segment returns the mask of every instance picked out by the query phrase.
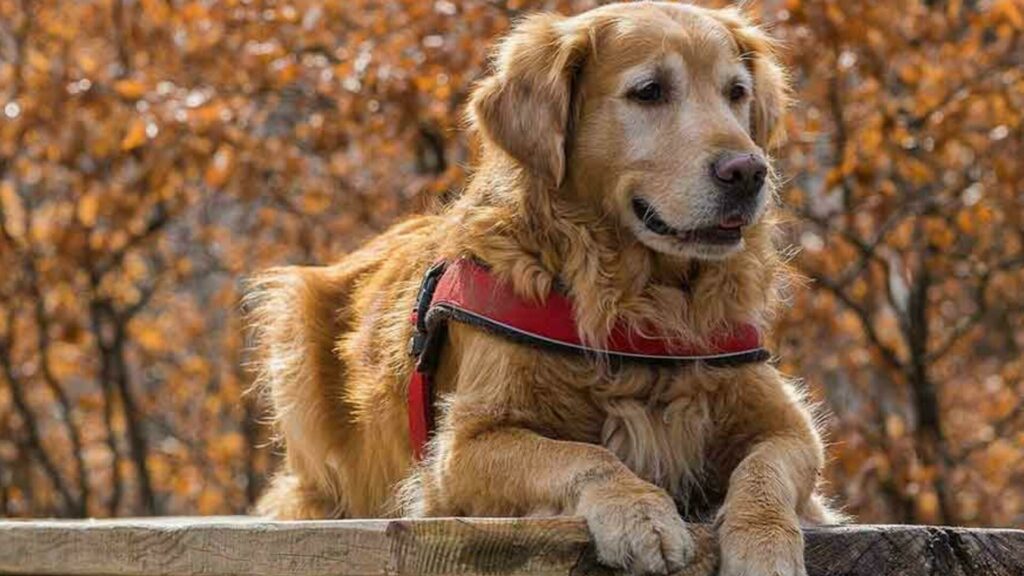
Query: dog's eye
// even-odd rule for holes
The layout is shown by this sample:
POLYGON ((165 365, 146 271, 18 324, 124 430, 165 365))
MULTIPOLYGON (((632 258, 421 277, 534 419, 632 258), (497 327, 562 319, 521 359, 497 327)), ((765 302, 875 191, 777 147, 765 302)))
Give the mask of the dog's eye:
POLYGON ((746 86, 742 84, 733 84, 729 90, 728 95, 730 102, 735 103, 740 103, 748 96, 749 92, 746 86))
POLYGON ((664 89, 659 81, 653 80, 644 83, 632 89, 627 93, 627 97, 632 100, 640 103, 649 104, 657 103, 662 101, 664 97, 664 89))

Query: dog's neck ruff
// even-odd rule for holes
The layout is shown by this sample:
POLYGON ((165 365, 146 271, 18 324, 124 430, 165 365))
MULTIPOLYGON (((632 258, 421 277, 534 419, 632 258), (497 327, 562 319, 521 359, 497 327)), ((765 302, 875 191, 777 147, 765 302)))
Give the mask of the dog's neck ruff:
POLYGON ((614 327, 605 345, 599 348, 586 345, 579 336, 571 299, 553 290, 542 303, 531 302, 517 295, 509 284, 502 282, 484 266, 471 259, 462 258, 452 263, 437 263, 426 272, 412 317, 415 329, 409 352, 418 360, 408 387, 408 412, 411 446, 416 459, 420 459, 433 426, 433 389, 431 379, 439 360, 448 320, 469 324, 513 341, 551 351, 605 358, 612 361, 666 365, 700 362, 714 366, 733 365, 766 361, 770 355, 763 347, 760 330, 754 324, 734 324, 715 334, 703 345, 674 338, 636 333, 622 322, 614 327))

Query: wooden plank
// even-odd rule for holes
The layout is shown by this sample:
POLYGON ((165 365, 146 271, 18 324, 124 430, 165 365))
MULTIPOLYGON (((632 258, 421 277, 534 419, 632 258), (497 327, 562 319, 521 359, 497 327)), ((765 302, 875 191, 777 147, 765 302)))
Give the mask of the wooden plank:
MULTIPOLYGON (((215 517, 69 521, 0 521, 0 574, 103 576, 183 576, 196 574, 274 576, 340 576, 501 575, 610 576, 614 573, 596 564, 584 523, 577 518, 377 520, 278 522, 246 517, 215 517)), ((850 526, 806 531, 807 562, 810 576, 1024 576, 1024 531, 900 526, 850 526)), ((717 563, 714 538, 708 526, 692 526, 699 552, 694 562, 680 576, 712 575, 717 563)))

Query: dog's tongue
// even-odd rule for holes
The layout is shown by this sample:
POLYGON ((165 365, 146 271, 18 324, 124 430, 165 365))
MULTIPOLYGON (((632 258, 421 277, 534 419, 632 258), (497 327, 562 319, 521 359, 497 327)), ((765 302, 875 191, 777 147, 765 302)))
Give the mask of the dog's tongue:
POLYGON ((725 218, 720 222, 719 227, 726 229, 732 229, 741 228, 743 225, 743 219, 739 216, 730 216, 725 218))

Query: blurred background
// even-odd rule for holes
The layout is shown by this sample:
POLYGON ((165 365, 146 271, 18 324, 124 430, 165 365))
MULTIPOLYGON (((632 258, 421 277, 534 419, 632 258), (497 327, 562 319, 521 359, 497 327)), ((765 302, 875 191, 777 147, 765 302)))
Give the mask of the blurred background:
MULTIPOLYGON (((487 48, 518 14, 543 8, 575 13, 598 1, 435 0, 0 0, 0 517, 243 513, 254 502, 276 457, 259 422, 262 413, 249 396, 239 301, 246 276, 272 264, 328 262, 408 213, 441 206, 459 192, 470 153, 458 117, 469 88, 485 71, 487 48)), ((792 292, 792 307, 779 318, 775 347, 785 371, 805 377, 831 438, 828 492, 861 521, 1011 526, 1024 524, 1024 139, 1024 0, 768 0, 747 5, 783 42, 798 101, 788 121, 791 137, 776 156, 787 183, 782 195, 788 251, 808 282, 792 292)))

